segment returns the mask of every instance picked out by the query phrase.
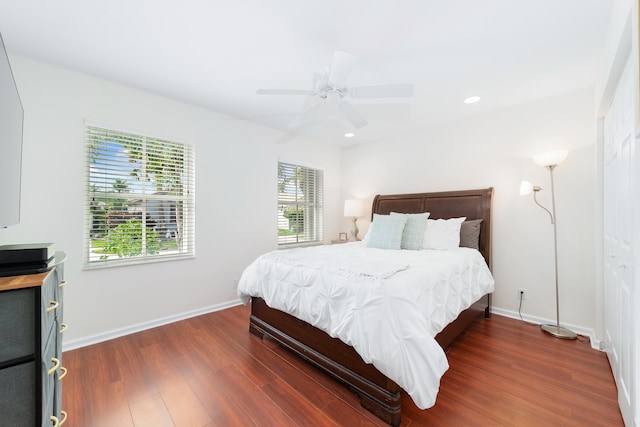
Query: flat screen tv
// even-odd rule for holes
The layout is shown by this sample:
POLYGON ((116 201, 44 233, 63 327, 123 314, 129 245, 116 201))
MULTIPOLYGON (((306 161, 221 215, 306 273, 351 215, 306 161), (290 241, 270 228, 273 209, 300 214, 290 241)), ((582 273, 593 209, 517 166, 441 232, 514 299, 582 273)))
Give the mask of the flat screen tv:
POLYGON ((0 228, 5 228, 19 223, 20 218, 21 174, 23 126, 23 109, 2 37, 0 33, 0 228))

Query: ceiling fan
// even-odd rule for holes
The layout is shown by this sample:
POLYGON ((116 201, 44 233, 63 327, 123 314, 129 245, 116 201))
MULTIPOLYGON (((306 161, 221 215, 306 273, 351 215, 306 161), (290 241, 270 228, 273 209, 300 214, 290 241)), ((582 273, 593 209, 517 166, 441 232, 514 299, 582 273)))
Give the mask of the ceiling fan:
POLYGON ((346 97, 355 99, 402 97, 410 97, 413 93, 413 84, 398 84, 352 87, 346 87, 347 80, 357 60, 356 56, 347 52, 335 51, 331 64, 324 74, 314 74, 314 87, 310 90, 284 89, 259 89, 256 93, 260 95, 305 95, 319 97, 317 101, 303 111, 288 124, 288 128, 296 128, 307 122, 321 108, 323 104, 330 103, 335 105, 344 118, 356 128, 360 128, 367 125, 367 121, 357 109, 347 102, 346 97))

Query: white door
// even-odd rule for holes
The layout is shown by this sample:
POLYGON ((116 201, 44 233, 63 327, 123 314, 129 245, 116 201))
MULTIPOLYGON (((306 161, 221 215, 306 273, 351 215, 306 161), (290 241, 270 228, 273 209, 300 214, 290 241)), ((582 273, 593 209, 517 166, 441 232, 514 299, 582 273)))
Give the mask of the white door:
POLYGON ((635 397, 634 375, 635 339, 634 326, 635 317, 633 306, 635 293, 634 282, 633 234, 638 218, 633 217, 634 197, 634 188, 637 184, 634 180, 634 167, 635 147, 632 68, 629 61, 618 84, 613 102, 604 121, 604 306, 604 321, 605 345, 618 389, 618 401, 626 425, 633 426, 634 408, 632 402, 635 397))

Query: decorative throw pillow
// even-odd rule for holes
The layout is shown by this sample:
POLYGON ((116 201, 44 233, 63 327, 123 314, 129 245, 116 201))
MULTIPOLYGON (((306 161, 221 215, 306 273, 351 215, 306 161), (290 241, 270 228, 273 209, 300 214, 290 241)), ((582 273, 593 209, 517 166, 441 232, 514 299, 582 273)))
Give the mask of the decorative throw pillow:
POLYGON ((474 220, 468 220, 464 221, 461 225, 460 234, 460 247, 466 247, 475 249, 479 251, 479 240, 481 224, 483 220, 481 219, 476 219, 474 220))
POLYGON ((460 239, 460 232, 461 224, 465 221, 466 217, 461 217, 459 218, 443 219, 433 220, 428 218, 422 247, 425 249, 448 250, 459 247, 460 239))
POLYGON ((369 235, 366 242, 367 247, 383 249, 401 249, 401 245, 403 230, 407 221, 407 218, 403 216, 395 216, 374 214, 374 218, 370 228, 369 235))
POLYGON ((390 216, 405 216, 407 219, 402 235, 401 248, 411 250, 420 250, 424 238, 424 234, 429 213, 409 214, 391 212, 390 216))

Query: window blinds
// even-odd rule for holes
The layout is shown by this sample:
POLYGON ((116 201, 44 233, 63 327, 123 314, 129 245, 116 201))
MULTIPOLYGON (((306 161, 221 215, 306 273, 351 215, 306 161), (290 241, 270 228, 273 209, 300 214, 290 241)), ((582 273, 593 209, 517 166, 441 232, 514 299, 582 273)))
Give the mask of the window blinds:
POLYGON ((175 142, 91 126, 85 126, 85 141, 86 195, 84 207, 85 253, 85 266, 102 266, 165 260, 195 256, 195 151, 193 146, 175 142))
POLYGON ((323 241, 323 171, 293 164, 278 162, 278 244, 282 246, 306 243, 319 243, 323 241))

